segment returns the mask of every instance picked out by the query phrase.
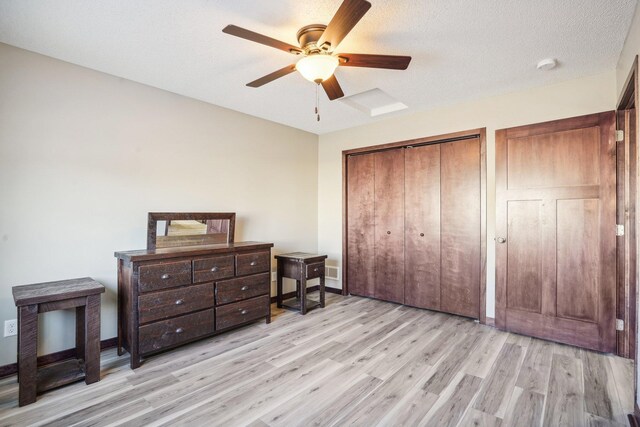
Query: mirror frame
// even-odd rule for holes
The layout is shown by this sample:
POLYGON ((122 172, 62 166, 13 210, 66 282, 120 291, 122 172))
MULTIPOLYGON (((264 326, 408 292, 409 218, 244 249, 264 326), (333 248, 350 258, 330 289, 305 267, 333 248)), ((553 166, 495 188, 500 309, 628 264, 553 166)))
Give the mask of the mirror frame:
POLYGON ((235 223, 236 213, 227 213, 205 212, 200 213, 188 212, 148 212, 148 218, 147 241, 147 250, 156 250, 157 228, 157 221, 185 220, 229 220, 229 227, 227 243, 234 243, 235 223))

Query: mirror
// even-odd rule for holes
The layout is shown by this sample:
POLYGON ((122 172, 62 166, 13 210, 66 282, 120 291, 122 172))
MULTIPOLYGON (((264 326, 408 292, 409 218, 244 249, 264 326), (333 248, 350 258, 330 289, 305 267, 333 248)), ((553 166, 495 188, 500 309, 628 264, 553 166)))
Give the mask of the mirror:
POLYGON ((235 213, 155 213, 151 212, 148 217, 147 249, 151 249, 225 243, 230 243, 234 242, 235 220, 235 213))

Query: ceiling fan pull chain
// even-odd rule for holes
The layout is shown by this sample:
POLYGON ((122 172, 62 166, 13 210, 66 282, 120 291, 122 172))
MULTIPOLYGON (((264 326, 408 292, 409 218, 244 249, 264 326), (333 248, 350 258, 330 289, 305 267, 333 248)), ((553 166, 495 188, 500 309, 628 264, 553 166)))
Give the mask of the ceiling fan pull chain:
POLYGON ((319 106, 319 88, 320 84, 318 83, 317 82, 316 89, 316 104, 315 111, 317 118, 318 123, 320 121, 319 106))

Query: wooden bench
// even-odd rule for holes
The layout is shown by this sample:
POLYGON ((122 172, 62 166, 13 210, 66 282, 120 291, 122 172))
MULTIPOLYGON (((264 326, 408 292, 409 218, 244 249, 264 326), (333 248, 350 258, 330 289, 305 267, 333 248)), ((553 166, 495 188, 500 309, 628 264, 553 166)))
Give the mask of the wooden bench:
POLYGON ((37 393, 45 391, 84 378, 87 385, 100 380, 100 298, 105 289, 103 285, 87 277, 77 279, 18 286, 12 288, 14 300, 18 313, 18 361, 19 407, 35 402, 37 393), (38 314, 51 311, 76 308, 76 358, 51 365, 37 370, 38 314))

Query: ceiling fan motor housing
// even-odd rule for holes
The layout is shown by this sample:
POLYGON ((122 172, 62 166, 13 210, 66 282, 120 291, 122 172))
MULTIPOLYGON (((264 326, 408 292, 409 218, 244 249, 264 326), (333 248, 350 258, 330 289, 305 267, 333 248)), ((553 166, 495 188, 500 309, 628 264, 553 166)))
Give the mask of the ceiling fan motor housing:
POLYGON ((302 27, 297 33, 297 37, 300 47, 305 50, 317 50, 321 47, 315 45, 320 38, 327 27, 326 25, 320 24, 312 24, 302 27))

